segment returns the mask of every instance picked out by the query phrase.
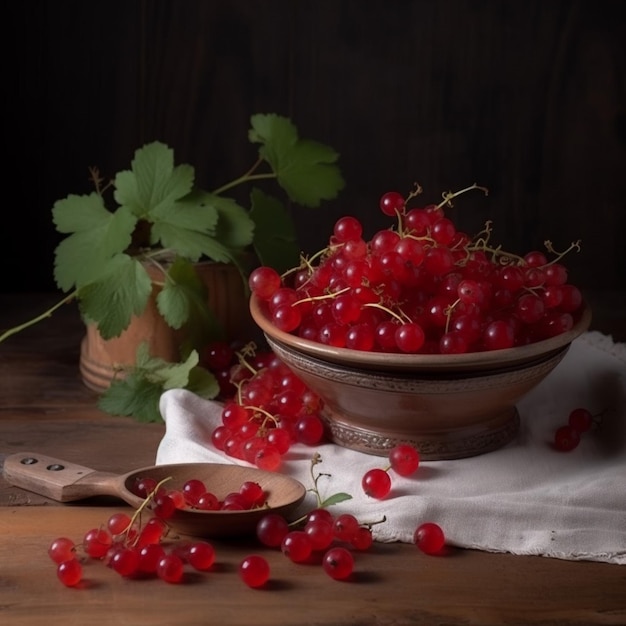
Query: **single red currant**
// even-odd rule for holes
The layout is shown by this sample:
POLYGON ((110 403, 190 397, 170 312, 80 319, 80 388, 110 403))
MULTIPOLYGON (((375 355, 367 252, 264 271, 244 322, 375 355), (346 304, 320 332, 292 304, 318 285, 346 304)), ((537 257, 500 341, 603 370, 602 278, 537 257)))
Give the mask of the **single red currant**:
POLYGON ((262 300, 267 300, 281 287, 281 278, 276 270, 268 266, 260 266, 252 271, 249 276, 248 283, 250 290, 262 300))
POLYGON ((284 517, 276 513, 267 513, 258 521, 256 529, 256 535, 260 542, 268 547, 277 548, 281 546, 283 540, 289 531, 289 527, 288 523, 284 517))
POLYGON ((580 432, 569 424, 567 424, 558 428, 555 432, 554 437, 554 447, 558 450, 564 452, 570 451, 576 448, 580 442, 580 432))
POLYGON ((399 213, 404 213, 405 207, 405 201, 403 197, 399 192, 391 191, 384 194, 381 198, 379 204, 382 213, 389 216, 393 216, 399 213))
POLYGON ((82 575, 83 573, 82 566, 79 561, 75 559, 70 560, 59 563, 57 567, 57 576, 64 585, 68 587, 75 587, 82 579, 82 575))
POLYGON ((362 488, 366 495, 378 499, 382 499, 386 497, 391 490, 391 480, 387 471, 381 468, 374 468, 365 473, 362 479, 362 488))
POLYGON ((259 588, 266 584, 270 576, 270 567, 268 561, 263 557, 259 555, 250 555, 243 560, 239 566, 239 573, 240 577, 246 585, 252 588, 259 588))
POLYGON ((442 529, 438 524, 431 522, 426 522, 419 525, 414 532, 414 542, 419 549, 426 554, 433 555, 441 552, 445 544, 445 536, 442 529))
POLYGON ((65 537, 61 537, 54 540, 50 545, 48 549, 48 555, 55 563, 59 564, 71 560, 75 558, 75 544, 73 540, 65 537))
POLYGON ((419 453, 415 447, 409 444, 398 444, 391 449, 389 453, 389 461, 392 469, 398 474, 402 476, 409 476, 415 473, 418 469, 420 457, 419 458, 419 453))
POLYGON ((577 408, 572 411, 569 416, 568 422, 570 426, 580 433, 588 432, 593 424, 593 416, 586 408, 577 408))
POLYGON ((338 546, 327 551, 324 555, 322 562, 323 569, 330 577, 336 580, 345 580, 351 575, 354 569, 354 558, 351 552, 346 547, 338 546))

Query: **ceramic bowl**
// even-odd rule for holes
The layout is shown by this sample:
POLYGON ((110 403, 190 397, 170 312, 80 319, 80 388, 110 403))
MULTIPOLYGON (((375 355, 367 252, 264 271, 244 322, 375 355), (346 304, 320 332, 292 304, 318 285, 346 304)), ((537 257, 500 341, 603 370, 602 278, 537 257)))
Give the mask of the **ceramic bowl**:
POLYGON ((279 330, 271 322, 264 303, 252 296, 250 306, 252 317, 263 332, 271 348, 323 401, 322 417, 330 440, 344 447, 384 457, 392 447, 401 442, 407 442, 415 446, 423 460, 457 459, 486 453, 504 446, 516 436, 519 426, 518 401, 546 377, 564 358, 572 341, 588 329, 591 319, 590 309, 585 306, 571 330, 556 337, 519 347, 494 351, 451 355, 419 355, 367 352, 326 346, 279 330))

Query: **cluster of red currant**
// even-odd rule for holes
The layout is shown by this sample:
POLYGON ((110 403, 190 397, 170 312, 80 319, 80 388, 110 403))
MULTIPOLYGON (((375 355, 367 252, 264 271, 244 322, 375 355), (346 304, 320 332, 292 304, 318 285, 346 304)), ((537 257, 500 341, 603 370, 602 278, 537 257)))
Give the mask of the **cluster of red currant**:
MULTIPOLYGON (((353 551, 367 551, 373 543, 371 525, 361 524, 353 514, 345 513, 334 517, 326 508, 318 508, 308 513, 302 529, 291 529, 282 517, 271 513, 263 517, 257 527, 257 537, 265 546, 280 549, 285 556, 295 563, 308 563, 319 561, 324 571, 333 579, 340 580, 348 578, 353 573, 355 562, 353 551)), ((445 536, 440 526, 432 522, 426 522, 417 527, 414 534, 414 542, 423 553, 430 554, 439 554, 445 545, 445 536)))
POLYGON ((556 429, 554 436, 554 448, 559 451, 566 452, 573 450, 579 445, 582 434, 590 431, 593 426, 599 424, 601 414, 593 415, 587 408, 576 408, 570 412, 568 419, 568 423, 556 429))
POLYGON ((212 431, 211 441, 215 448, 234 458, 242 459, 266 471, 275 471, 280 467, 283 457, 296 442, 311 446, 319 444, 324 436, 324 427, 319 415, 322 400, 271 351, 258 351, 252 343, 238 350, 220 341, 207 347, 204 363, 213 372, 228 372, 228 377, 222 377, 231 387, 224 386, 221 396, 224 402, 221 414, 221 424, 212 431), (221 355, 221 361, 218 366, 217 354, 221 355))
POLYGON ((334 579, 344 579, 351 575, 354 567, 354 559, 351 549, 367 550, 373 543, 371 527, 360 524, 356 517, 350 514, 341 514, 335 518, 326 508, 317 508, 307 514, 302 527, 292 528, 282 516, 270 512, 258 522, 256 534, 260 542, 267 547, 278 549, 293 563, 310 563, 316 560, 320 561, 325 572, 334 579), (335 545, 336 541, 345 542, 346 545, 335 545))
MULTIPOLYGON (((215 548, 210 542, 198 539, 186 540, 168 539, 169 528, 167 520, 171 518, 176 508, 198 508, 199 501, 207 492, 201 480, 192 478, 185 482, 181 490, 168 489, 149 478, 140 478, 133 487, 134 492, 145 497, 142 506, 131 516, 122 512, 111 515, 104 526, 88 530, 79 544, 67 537, 58 537, 48 546, 48 555, 57 567, 57 577, 67 587, 77 587, 83 579, 83 565, 79 549, 89 559, 102 562, 124 578, 156 577, 168 583, 183 583, 186 565, 197 571, 210 571, 215 561, 215 548), (141 514, 151 510, 152 516, 143 524, 141 514)), ((289 524, 283 516, 269 510, 258 522, 255 535, 265 547, 278 548, 294 563, 310 563, 319 557, 324 571, 333 579, 344 580, 352 574, 354 567, 353 550, 365 551, 373 544, 371 524, 361 524, 354 515, 346 513, 334 517, 325 506, 349 498, 348 494, 336 494, 325 501, 321 500, 317 486, 318 474, 314 479, 314 491, 320 505, 300 519, 289 524)), ((263 555, 253 554, 242 559, 237 569, 244 584, 254 588, 263 586, 270 577, 270 565, 263 555)), ((414 537, 415 544, 426 554, 440 553, 445 541, 443 532, 437 524, 427 522, 417 527, 414 537)), ((234 495, 245 501, 228 510, 243 510, 264 505, 266 495, 259 484, 246 481, 234 495)), ((312 467, 319 461, 319 455, 315 455, 312 467)), ((226 510, 227 506, 220 506, 217 510, 226 510)))
POLYGON ((105 527, 94 528, 87 531, 79 545, 67 537, 56 538, 49 546, 48 555, 57 565, 57 576, 65 586, 76 587, 83 579, 83 566, 79 552, 80 547, 87 558, 100 561, 122 576, 132 578, 154 576, 168 583, 178 583, 183 580, 185 563, 199 572, 209 570, 214 563, 215 553, 213 545, 204 540, 178 541, 167 544, 163 541, 169 529, 165 521, 157 515, 151 518, 142 526, 138 525, 136 517, 131 517, 124 513, 116 513, 109 518, 105 527))
POLYGON ((361 221, 352 216, 345 216, 336 221, 328 246, 282 276, 268 266, 257 267, 249 276, 250 290, 264 303, 275 327, 325 345, 368 351, 444 354, 454 354, 500 349, 531 343, 563 333, 571 328, 582 307, 582 295, 577 287, 568 283, 568 271, 560 261, 569 250, 581 248, 576 241, 563 253, 558 254, 547 240, 546 250, 554 255, 552 261, 541 251, 531 251, 522 257, 490 245, 491 224, 473 238, 458 229, 444 213, 444 207, 451 207, 453 198, 472 189, 485 189, 474 185, 455 193, 446 193, 441 204, 409 208, 408 203, 422 191, 418 186, 406 199, 398 192, 387 192, 379 202, 384 214, 397 217, 397 226, 379 231, 368 241, 364 240, 361 221))
POLYGON ((392 470, 399 475, 405 477, 413 475, 417 470, 419 466, 419 453, 416 448, 408 444, 398 444, 391 449, 388 455, 389 465, 384 468, 374 468, 367 471, 362 478, 362 487, 366 495, 378 499, 383 499, 390 493, 392 486, 392 481, 388 470, 392 470))
MULTIPOLYGON (((328 503, 337 503, 350 498, 346 493, 335 494, 325 501, 321 500, 317 484, 322 474, 314 475, 313 468, 321 460, 316 453, 312 462, 313 491, 318 498, 318 506, 293 524, 289 524, 283 516, 270 512, 263 516, 257 524, 256 535, 260 542, 267 547, 278 549, 294 563, 311 563, 320 562, 324 571, 333 579, 342 580, 349 578, 354 569, 355 562, 354 551, 367 551, 373 544, 372 528, 375 524, 384 523, 386 519, 362 524, 354 514, 342 513, 335 516, 327 508, 328 503)), ((420 550, 427 554, 439 554, 445 545, 445 536, 440 526, 433 522, 424 522, 416 528, 413 540, 420 550)), ((392 450, 390 457, 396 470, 406 476, 414 473, 419 462, 419 458, 414 448, 401 444, 392 450)), ((385 470, 380 470, 386 476, 385 470)))
POLYGON ((244 481, 238 491, 227 494, 223 499, 219 499, 213 492, 209 491, 200 479, 194 478, 187 480, 180 489, 168 488, 163 484, 159 485, 151 476, 138 479, 130 490, 141 498, 152 498, 151 510, 161 519, 170 519, 176 510, 194 509, 206 511, 250 510, 264 506, 267 501, 267 494, 259 484, 253 481, 244 481))
POLYGON ((202 510, 247 510, 265 505, 266 495, 260 484, 246 480, 236 492, 228 494, 221 500, 208 491, 201 480, 193 478, 186 481, 181 490, 165 488, 165 480, 158 484, 152 477, 137 478, 131 490, 145 500, 132 517, 125 513, 115 513, 107 521, 106 526, 87 530, 80 545, 66 537, 57 538, 49 545, 48 554, 57 565, 57 576, 65 586, 77 586, 83 578, 83 567, 77 550, 81 547, 86 557, 101 561, 123 577, 155 576, 169 583, 177 583, 182 581, 186 564, 198 571, 205 571, 211 568, 215 559, 215 551, 212 544, 203 540, 165 542, 169 529, 167 522, 177 509, 195 508, 202 510), (144 525, 141 515, 147 509, 153 514, 144 525))

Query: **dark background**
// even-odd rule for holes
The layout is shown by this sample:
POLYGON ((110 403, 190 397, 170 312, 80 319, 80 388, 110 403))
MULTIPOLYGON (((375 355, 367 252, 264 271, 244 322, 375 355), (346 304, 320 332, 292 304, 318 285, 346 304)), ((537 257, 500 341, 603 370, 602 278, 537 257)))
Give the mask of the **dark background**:
POLYGON ((478 232, 488 218, 494 221, 494 241, 519 254, 542 246, 545 238, 564 250, 572 240, 582 239, 583 251, 566 257, 571 279, 613 316, 626 317, 626 46, 625 2, 602 0, 18 0, 4 10, 5 50, 3 59, 5 201, 1 243, 10 267, 4 271, 1 291, 53 291, 53 251, 59 240, 50 220, 52 203, 68 194, 91 192, 87 168, 96 164, 107 177, 128 166, 136 147, 158 138, 174 148, 177 161, 195 165, 198 182, 210 189, 248 170, 256 153, 246 138, 251 113, 274 112, 290 116, 303 135, 329 144, 338 151, 347 186, 338 199, 318 209, 299 209, 296 215, 301 248, 309 252, 324 246, 336 217, 354 213, 366 224, 366 236, 390 224, 378 210, 378 197, 387 190, 409 191, 416 180, 424 187, 424 201, 439 201, 442 191, 459 189, 475 182, 490 187, 488 198, 476 191, 461 198, 451 216, 467 232, 478 232))

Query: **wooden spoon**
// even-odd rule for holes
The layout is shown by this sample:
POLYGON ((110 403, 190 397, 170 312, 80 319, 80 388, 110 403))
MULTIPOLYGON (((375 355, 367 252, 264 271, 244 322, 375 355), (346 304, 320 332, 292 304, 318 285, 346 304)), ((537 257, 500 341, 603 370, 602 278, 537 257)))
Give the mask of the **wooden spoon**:
POLYGON ((122 475, 97 470, 34 452, 21 452, 6 457, 3 471, 5 480, 13 485, 52 499, 59 502, 70 502, 103 495, 118 497, 135 508, 139 508, 145 500, 133 492, 133 486, 139 478, 152 478, 158 482, 169 479, 164 485, 167 489, 181 489, 186 481, 193 478, 203 481, 207 489, 222 500, 228 493, 238 491, 244 481, 258 482, 267 494, 267 507, 241 511, 202 511, 194 509, 177 510, 173 517, 167 520, 169 525, 182 534, 207 537, 227 537, 254 533, 258 520, 269 511, 289 517, 302 502, 306 494, 306 489, 300 482, 286 475, 243 466, 214 463, 186 463, 144 467, 122 475))

